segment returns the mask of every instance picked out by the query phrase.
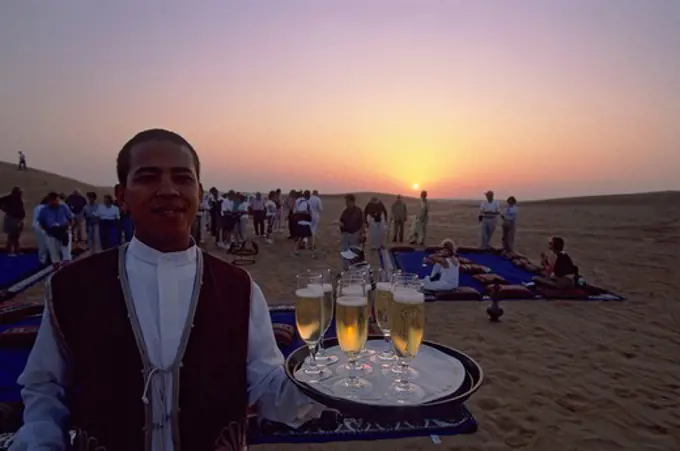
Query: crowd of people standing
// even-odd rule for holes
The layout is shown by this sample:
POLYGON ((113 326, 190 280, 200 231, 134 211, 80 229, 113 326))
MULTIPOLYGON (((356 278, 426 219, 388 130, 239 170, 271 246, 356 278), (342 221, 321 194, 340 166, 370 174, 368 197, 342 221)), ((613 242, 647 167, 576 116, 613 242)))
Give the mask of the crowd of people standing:
MULTIPOLYGON (((96 251, 109 249, 131 240, 134 233, 134 226, 131 219, 122 206, 110 195, 105 195, 100 203, 96 192, 89 192, 84 195, 77 188, 68 196, 62 193, 50 192, 32 210, 32 226, 38 251, 38 256, 41 263, 51 263, 56 265, 72 260, 72 250, 77 249, 96 251)), ((0 208, 5 214, 3 220, 3 231, 7 235, 6 250, 10 257, 21 252, 21 238, 24 231, 27 214, 23 193, 20 187, 14 187, 9 195, 0 198, 0 208)))

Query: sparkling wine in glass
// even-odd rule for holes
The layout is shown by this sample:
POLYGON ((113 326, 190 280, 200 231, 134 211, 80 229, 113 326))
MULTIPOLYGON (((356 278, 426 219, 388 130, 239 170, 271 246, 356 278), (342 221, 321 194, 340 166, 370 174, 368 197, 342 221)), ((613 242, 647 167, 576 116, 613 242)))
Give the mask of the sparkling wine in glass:
POLYGON ((332 271, 326 270, 321 272, 322 278, 322 287, 324 295, 323 304, 323 317, 321 338, 318 345, 318 349, 316 355, 316 360, 318 365, 325 366, 333 364, 339 360, 338 356, 328 353, 324 346, 324 337, 331 325, 334 315, 335 308, 333 282, 333 276, 332 271))
POLYGON ((368 330, 369 305, 365 290, 365 285, 362 278, 350 277, 339 280, 338 296, 336 303, 335 323, 339 346, 348 358, 347 370, 347 377, 340 380, 333 385, 333 390, 338 396, 349 398, 358 398, 371 392, 372 388, 371 382, 361 377, 360 369, 362 365, 359 361, 359 355, 367 340, 368 330))
POLYGON ((390 274, 382 269, 378 274, 373 306, 376 323, 382 333, 385 340, 385 346, 382 352, 378 353, 370 358, 373 362, 382 364, 384 366, 389 367, 391 362, 395 361, 397 357, 392 348, 390 335, 389 316, 389 311, 390 307, 393 302, 393 292, 390 274))
POLYGON ((305 382, 316 383, 330 376, 332 372, 328 369, 316 363, 316 348, 321 338, 324 309, 323 296, 322 274, 308 272, 297 276, 297 288, 295 293, 296 301, 296 324, 299 335, 308 347, 310 356, 304 363, 298 377, 305 382))
POLYGON ((425 323, 425 310, 424 295, 420 289, 420 283, 405 282, 395 285, 393 293, 393 301, 389 314, 389 319, 392 343, 395 353, 399 359, 399 364, 402 368, 395 381, 390 387, 387 393, 387 397, 399 403, 404 403, 408 404, 417 402, 424 397, 424 389, 409 380, 409 369, 410 363, 416 356, 423 339, 425 323))

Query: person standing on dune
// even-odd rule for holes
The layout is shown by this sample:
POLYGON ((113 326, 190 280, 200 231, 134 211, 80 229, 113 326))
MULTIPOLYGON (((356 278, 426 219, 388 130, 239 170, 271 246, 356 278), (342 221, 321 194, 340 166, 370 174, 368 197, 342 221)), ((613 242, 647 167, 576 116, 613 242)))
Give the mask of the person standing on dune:
POLYGON ((488 191, 485 193, 486 199, 481 205, 478 217, 480 225, 480 247, 483 249, 487 249, 491 247, 491 241, 501 212, 498 200, 494 200, 494 191, 488 191))
POLYGON ((403 201, 401 195, 397 195, 395 202, 391 205, 391 216, 393 232, 393 237, 392 242, 394 243, 398 242, 403 244, 404 236, 404 228, 408 215, 408 211, 406 205, 403 201))
POLYGON ((70 244, 70 228, 73 222, 73 214, 66 204, 61 202, 59 194, 52 192, 48 194, 48 202, 46 206, 40 210, 38 221, 41 227, 45 231, 47 246, 52 264, 58 267, 63 262, 71 261, 70 244))
POLYGON ((429 202, 427 198, 427 191, 423 190, 420 195, 421 207, 416 217, 414 222, 410 239, 410 244, 414 245, 416 244, 425 245, 429 220, 429 202))
POLYGON ((3 226, 3 232, 7 235, 6 248, 8 255, 13 256, 20 252, 20 239, 23 231, 24 221, 26 215, 22 190, 18 187, 14 187, 9 195, 0 198, 0 210, 4 211, 3 226))
POLYGON ((284 360, 275 340, 267 303, 258 285, 254 283, 247 272, 199 249, 190 234, 201 197, 200 164, 196 151, 182 136, 166 130, 152 129, 137 134, 124 145, 117 158, 118 197, 126 203, 135 225, 134 237, 126 245, 79 260, 55 273, 46 285, 46 307, 37 338, 19 382, 23 387, 24 423, 10 450, 69 449, 67 427, 76 430, 75 450, 172 451, 180 448, 195 451, 246 450, 246 413, 249 406, 255 407, 259 417, 296 426, 321 414, 325 408, 306 397, 287 378, 282 367, 284 360))
POLYGON ((317 245, 317 240, 319 232, 319 226, 321 218, 321 214, 323 211, 323 206, 322 201, 317 190, 314 190, 311 195, 309 200, 311 215, 311 232, 312 230, 311 245, 312 249, 315 250, 317 245))
POLYGON ((503 249, 510 252, 514 251, 517 218, 518 212, 517 201, 514 196, 510 196, 507 200, 507 205, 505 211, 501 216, 502 220, 502 239, 503 249))

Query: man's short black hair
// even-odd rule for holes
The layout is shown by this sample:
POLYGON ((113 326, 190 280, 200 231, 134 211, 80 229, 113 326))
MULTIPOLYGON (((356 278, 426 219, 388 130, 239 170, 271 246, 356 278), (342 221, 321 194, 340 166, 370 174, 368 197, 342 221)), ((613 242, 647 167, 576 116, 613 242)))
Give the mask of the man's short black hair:
POLYGON ((56 192, 53 191, 48 193, 47 198, 51 200, 60 198, 59 197, 59 194, 56 192))
POLYGON ((125 144, 118 154, 117 159, 117 174, 120 185, 125 185, 130 168, 131 150, 134 146, 143 143, 153 141, 168 141, 180 146, 184 146, 188 148, 192 155, 196 171, 196 175, 200 178, 200 164, 198 156, 194 148, 183 137, 176 133, 165 129, 148 129, 137 134, 125 144))
POLYGON ((89 199, 96 200, 97 198, 97 194, 95 192, 91 191, 86 194, 86 195, 89 199))
POLYGON ((356 201, 356 198, 354 194, 348 194, 345 196, 345 200, 352 201, 356 201))

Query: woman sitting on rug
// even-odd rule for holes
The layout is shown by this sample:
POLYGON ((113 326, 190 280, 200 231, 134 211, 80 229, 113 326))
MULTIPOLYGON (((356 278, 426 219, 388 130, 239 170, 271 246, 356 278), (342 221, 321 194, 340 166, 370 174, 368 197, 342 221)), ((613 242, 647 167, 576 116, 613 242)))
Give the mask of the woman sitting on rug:
POLYGON ((567 290, 575 287, 579 278, 578 273, 578 267, 575 266, 571 258, 564 250, 565 244, 564 239, 557 237, 552 237, 548 244, 551 254, 546 256, 545 252, 541 254, 543 270, 543 276, 537 276, 533 279, 535 283, 548 287, 567 290))
POLYGON ((460 265, 459 261, 456 257, 456 246, 452 239, 446 239, 441 244, 442 249, 424 259, 424 263, 434 264, 431 275, 424 278, 423 289, 430 291, 444 291, 456 289, 459 285, 459 273, 460 265))

